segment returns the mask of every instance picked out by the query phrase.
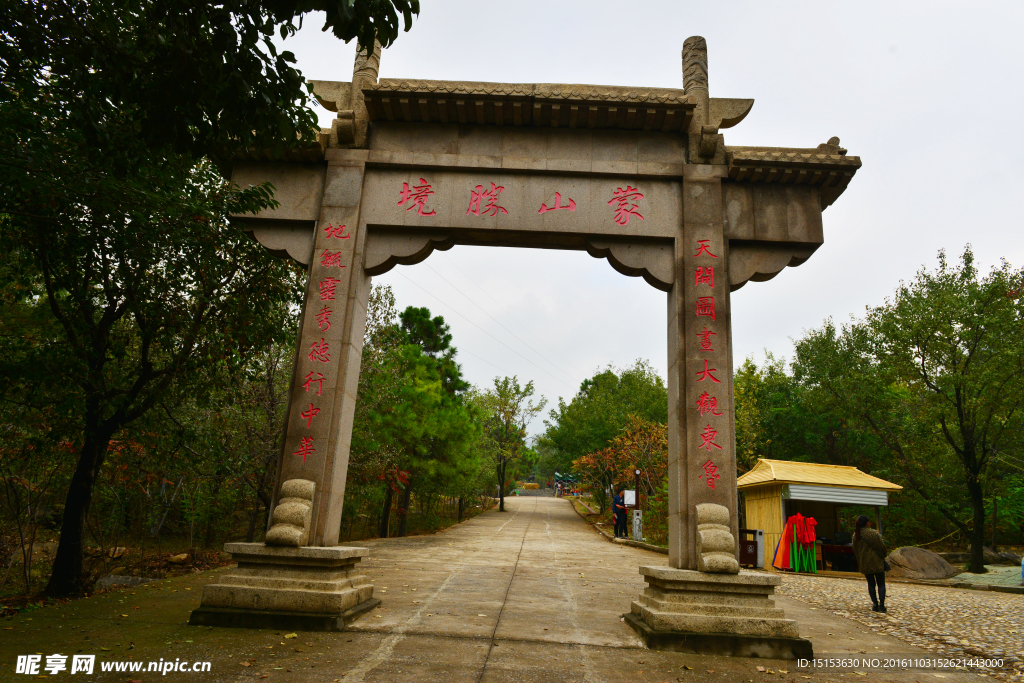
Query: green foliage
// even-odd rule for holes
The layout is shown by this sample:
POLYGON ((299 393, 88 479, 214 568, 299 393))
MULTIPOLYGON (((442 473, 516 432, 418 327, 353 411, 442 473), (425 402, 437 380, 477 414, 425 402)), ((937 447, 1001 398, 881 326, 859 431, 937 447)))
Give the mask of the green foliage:
POLYGON ((640 470, 638 496, 654 497, 667 477, 667 461, 668 449, 666 425, 630 415, 622 431, 611 440, 608 446, 578 458, 572 464, 573 470, 580 474, 603 512, 608 503, 607 492, 621 488, 634 488, 636 480, 636 469, 640 470))
POLYGON ((499 491, 499 510, 504 512, 504 500, 507 486, 533 469, 537 463, 538 453, 526 446, 527 427, 547 403, 543 396, 538 403, 533 402, 534 386, 532 380, 521 386, 518 377, 508 377, 495 377, 493 389, 476 393, 471 397, 482 414, 484 436, 482 448, 493 465, 499 491))
POLYGON ((478 444, 482 432, 477 407, 464 394, 465 387, 447 326, 440 316, 431 319, 428 309, 411 307, 398 316, 390 287, 375 287, 371 293, 348 478, 345 524, 353 525, 358 515, 390 515, 391 495, 402 493, 404 509, 414 489, 422 502, 439 497, 466 497, 478 493, 482 466, 478 444))
POLYGON ((997 522, 1014 531, 1017 494, 1012 475, 1019 472, 1024 444, 1024 304, 1010 295, 1024 274, 1004 263, 984 275, 978 273, 969 248, 955 266, 940 253, 936 270, 921 270, 913 281, 901 284, 892 300, 867 310, 867 317, 837 328, 830 320, 798 341, 791 375, 771 356, 761 369, 748 360, 736 374, 737 449, 740 469, 749 468, 757 456, 855 466, 904 486, 905 491, 894 496, 886 531, 895 542, 929 542, 956 532, 976 550, 972 570, 981 570, 981 551, 993 495, 1007 511, 997 522))
POLYGON ((616 374, 615 369, 610 367, 583 382, 577 395, 567 404, 560 397, 557 409, 549 411, 550 420, 545 421, 547 429, 539 441, 546 450, 544 465, 564 472, 570 469, 573 461, 603 448, 626 427, 628 416, 633 415, 654 422, 667 423, 667 391, 663 381, 645 361, 638 360, 635 365, 616 374))
POLYGON ((138 160, 135 139, 151 150, 165 150, 195 158, 210 155, 221 157, 238 148, 284 151, 299 144, 316 143, 317 126, 314 113, 308 108, 311 93, 290 52, 279 52, 272 39, 293 35, 307 13, 325 11, 324 29, 347 42, 356 37, 362 46, 390 45, 398 35, 400 13, 408 31, 419 0, 358 0, 186 2, 179 0, 71 0, 53 3, 30 0, 6 2, 0 21, 0 72, 7 96, 23 97, 34 102, 52 95, 94 156, 118 162, 118 174, 127 173, 138 160))

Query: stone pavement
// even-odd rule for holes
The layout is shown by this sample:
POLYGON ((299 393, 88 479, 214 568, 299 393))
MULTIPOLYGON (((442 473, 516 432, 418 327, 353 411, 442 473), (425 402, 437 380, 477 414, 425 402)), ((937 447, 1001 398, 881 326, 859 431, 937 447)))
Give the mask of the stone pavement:
MULTIPOLYGON (((665 555, 608 542, 574 512, 568 500, 542 497, 507 498, 507 513, 490 511, 437 535, 371 541, 366 570, 384 604, 341 633, 288 633, 284 631, 204 628, 187 626, 188 613, 198 605, 202 587, 216 578, 216 571, 120 589, 63 605, 47 606, 0 622, 0 680, 22 680, 12 673, 17 654, 96 654, 99 662, 211 661, 210 673, 99 673, 72 677, 71 681, 243 681, 340 683, 425 681, 447 683, 549 682, 629 683, 767 681, 977 681, 977 674, 920 671, 824 673, 797 669, 794 662, 727 658, 648 651, 620 618, 642 587, 638 565, 665 565, 665 555)), ((789 596, 777 600, 821 653, 844 656, 886 653, 929 654, 857 621, 789 596)), ((808 583, 809 601, 820 600, 821 585, 840 596, 859 583, 808 583)), ((799 578, 786 585, 791 594, 800 589, 799 578)), ((907 599, 894 592, 894 606, 906 605, 907 599)))
POLYGON ((1024 682, 1024 595, 957 589, 948 587, 895 583, 887 583, 886 614, 872 613, 870 600, 867 595, 866 582, 824 577, 785 575, 778 593, 819 607, 831 613, 860 622, 877 633, 883 633, 930 651, 936 655, 954 658, 970 657, 1001 658, 1011 669, 1007 672, 992 672, 994 678, 1024 682))

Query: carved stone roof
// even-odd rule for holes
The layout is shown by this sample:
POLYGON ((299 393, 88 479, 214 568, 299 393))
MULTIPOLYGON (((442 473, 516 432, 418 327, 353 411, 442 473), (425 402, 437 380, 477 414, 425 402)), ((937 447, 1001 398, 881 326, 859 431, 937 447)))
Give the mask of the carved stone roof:
POLYGON ((837 145, 827 144, 815 149, 752 147, 726 147, 726 159, 729 178, 736 181, 793 184, 807 184, 821 188, 822 209, 832 204, 844 190, 862 164, 859 157, 845 156, 845 150, 840 150, 837 145))
POLYGON ((673 131, 685 130, 696 105, 679 89, 567 84, 524 84, 396 79, 382 79, 362 91, 371 120, 390 121, 596 128, 673 131))

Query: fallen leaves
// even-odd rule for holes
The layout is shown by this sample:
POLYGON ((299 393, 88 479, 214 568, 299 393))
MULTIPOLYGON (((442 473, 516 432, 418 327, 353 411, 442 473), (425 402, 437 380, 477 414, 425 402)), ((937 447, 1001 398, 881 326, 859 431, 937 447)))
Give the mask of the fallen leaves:
POLYGON ((297 634, 295 633, 289 633, 291 634, 287 634, 284 636, 286 639, 290 639, 297 638, 297 634))

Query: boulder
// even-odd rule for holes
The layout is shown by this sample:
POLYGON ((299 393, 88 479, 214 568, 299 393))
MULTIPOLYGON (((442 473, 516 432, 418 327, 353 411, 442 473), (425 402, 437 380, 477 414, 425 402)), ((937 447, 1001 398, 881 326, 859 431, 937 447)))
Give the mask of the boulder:
MULTIPOLYGON (((985 565, 1018 565, 1021 561, 1021 557, 1011 552, 993 552, 989 547, 983 547, 983 561, 985 565)), ((970 552, 957 552, 955 553, 941 553, 941 556, 949 562, 956 564, 968 564, 970 561, 970 552)))
POLYGON ((932 551, 916 547, 903 547, 894 551, 886 558, 892 569, 888 574, 893 577, 930 580, 949 578, 958 574, 962 571, 949 563, 943 557, 932 551))
MULTIPOLYGON (((1013 566, 1021 564, 1023 558, 1011 552, 1002 552, 994 553, 996 560, 993 564, 1008 565, 1013 566)), ((989 551, 986 547, 986 558, 989 551)))
POLYGON ((190 557, 188 553, 181 553, 181 554, 170 556, 167 561, 172 564, 184 564, 190 561, 190 557))

